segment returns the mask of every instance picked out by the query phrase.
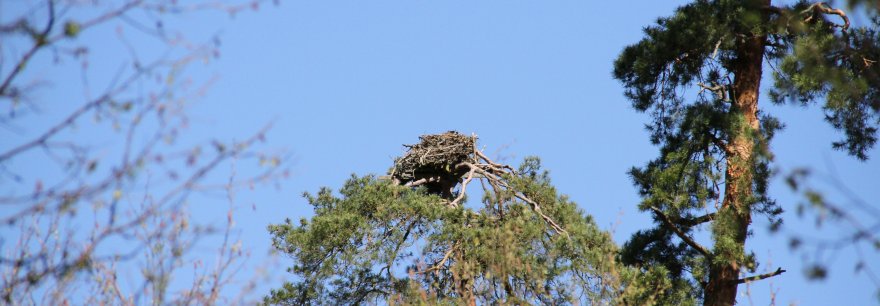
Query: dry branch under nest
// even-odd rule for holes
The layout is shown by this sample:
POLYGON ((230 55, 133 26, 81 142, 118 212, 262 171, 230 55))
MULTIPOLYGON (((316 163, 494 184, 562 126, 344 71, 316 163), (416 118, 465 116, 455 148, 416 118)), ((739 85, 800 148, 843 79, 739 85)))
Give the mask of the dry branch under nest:
POLYGON ((395 165, 391 170, 390 177, 395 184, 411 187, 424 186, 430 193, 439 195, 448 201, 448 205, 454 207, 459 206, 464 199, 468 184, 475 179, 480 180, 485 186, 487 183, 493 193, 509 192, 515 197, 529 204, 536 213, 558 233, 567 235, 566 231, 551 218, 543 213, 539 204, 529 198, 521 192, 514 190, 508 181, 509 177, 517 173, 511 166, 497 163, 488 158, 485 154, 476 147, 477 135, 467 136, 454 131, 450 131, 445 133, 419 136, 420 142, 413 145, 404 145, 409 149, 406 153, 395 161, 395 165), (460 183, 459 192, 453 192, 460 183))

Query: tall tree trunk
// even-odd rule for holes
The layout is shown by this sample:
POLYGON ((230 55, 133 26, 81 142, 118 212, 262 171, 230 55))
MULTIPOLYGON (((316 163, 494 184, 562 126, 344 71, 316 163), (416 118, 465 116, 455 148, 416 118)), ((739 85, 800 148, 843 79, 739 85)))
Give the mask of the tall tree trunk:
MULTIPOLYGON (((714 226, 715 258, 710 265, 709 278, 704 297, 704 305, 735 305, 741 260, 743 256, 748 227, 751 222, 750 207, 753 202, 754 151, 755 137, 759 137, 760 122, 757 117, 759 90, 761 80, 763 56, 765 45, 766 35, 752 35, 737 42, 737 58, 734 69, 733 100, 730 110, 731 127, 727 145, 727 150, 724 197, 721 208, 714 226)), ((763 22, 769 18, 766 12, 762 12, 761 8, 771 5, 768 1, 752 1, 754 12, 761 15, 763 22)))
MULTIPOLYGON (((456 291, 462 301, 468 306, 476 306, 476 298, 474 291, 473 276, 468 273, 465 268, 460 270, 453 272, 453 280, 456 291)), ((454 256, 456 264, 466 264, 463 258, 463 251, 456 251, 454 256)))

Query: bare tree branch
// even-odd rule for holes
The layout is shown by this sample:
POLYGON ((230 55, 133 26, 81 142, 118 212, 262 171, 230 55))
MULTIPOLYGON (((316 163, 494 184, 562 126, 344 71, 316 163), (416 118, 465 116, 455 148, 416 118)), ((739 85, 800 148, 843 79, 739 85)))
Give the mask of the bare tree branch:
POLYGON ((56 14, 55 9, 55 0, 48 0, 48 7, 49 15, 47 23, 43 31, 35 35, 33 45, 22 57, 15 65, 13 69, 0 85, 0 97, 5 95, 14 78, 23 71, 27 63, 37 52, 41 48, 45 46, 49 43, 47 40, 49 35, 52 30, 55 23, 56 14))
MULTIPOLYGON (((819 13, 831 15, 837 15, 843 20, 844 24, 840 27, 845 31, 849 28, 850 22, 845 12, 840 9, 835 9, 829 6, 824 2, 818 2, 811 5, 806 9, 801 12, 801 14, 819 14, 819 13)), ((804 22, 809 22, 813 20, 814 15, 811 15, 805 18, 804 22)))
POLYGON ((683 219, 678 221, 677 224, 690 227, 711 221, 715 220, 716 213, 712 212, 714 213, 711 213, 694 218, 688 219, 683 219))
POLYGON ((778 269, 773 272, 767 273, 753 276, 744 278, 737 280, 738 285, 739 284, 746 283, 760 280, 776 276, 777 276, 787 271, 780 268, 776 268, 778 269))
MULTIPOLYGON (((210 55, 211 44, 190 43, 180 32, 173 41, 154 35, 171 49, 183 47, 183 52, 152 53, 152 63, 144 66, 139 54, 131 53, 134 69, 121 68, 102 92, 84 100, 57 101, 73 107, 69 113, 36 133, 20 132, 28 140, 5 146, 0 153, 0 173, 12 177, 15 185, 0 200, 3 206, 0 223, 8 228, 0 259, 0 304, 67 304, 72 296, 88 296, 86 304, 132 305, 150 303, 160 304, 184 302, 206 304, 226 304, 225 289, 235 272, 241 270, 244 253, 233 235, 231 207, 226 225, 190 225, 187 200, 191 194, 225 189, 233 206, 233 189, 279 178, 279 158, 260 152, 254 145, 264 141, 268 125, 243 141, 214 141, 189 147, 174 143, 177 134, 186 129, 185 101, 200 97, 205 87, 192 86, 192 80, 178 74, 182 67, 210 55), (203 237, 220 233, 224 237, 216 259, 206 268, 199 258, 191 270, 197 274, 191 288, 183 288, 179 296, 164 284, 185 263, 180 258, 203 237), (266 155, 273 162, 255 175, 236 176, 234 167, 227 183, 211 184, 211 175, 229 161, 262 159, 266 155), (45 168, 59 174, 18 176, 16 166, 40 154, 47 155, 45 168), (120 271, 140 273, 131 283, 138 288, 121 288, 117 281, 120 271), (89 129, 105 127, 110 122, 114 132, 95 140, 89 129), (136 269, 134 259, 143 259, 144 268, 136 269), (202 146, 215 148, 209 152, 199 152, 202 146), (89 271, 88 282, 83 282, 83 271, 89 271), (84 120, 94 115, 95 122, 84 120)), ((34 41, 0 43, 4 52, 19 43, 24 51, 0 77, 0 98, 10 98, 14 102, 39 88, 19 84, 33 61, 44 61, 38 55, 43 50, 76 58, 85 54, 65 49, 66 40, 76 43, 76 35, 86 29, 101 27, 114 20, 125 19, 119 30, 133 27, 147 34, 153 34, 129 12, 146 10, 146 15, 171 9, 182 13, 190 10, 171 1, 130 0, 109 4, 111 8, 85 3, 60 8, 58 0, 42 0, 37 14, 47 5, 50 16, 39 32, 26 23, 30 16, 21 17, 13 24, 0 26, 0 32, 11 35, 28 34, 34 41), (94 10, 74 16, 96 16, 82 22, 68 21, 60 31, 58 23, 72 9, 94 10)), ((232 6, 211 0, 193 9, 218 9, 232 13, 258 5, 262 0, 244 0, 245 4, 232 6)), ((9 121, 22 119, 10 114, 9 121)), ((65 97, 76 97, 73 93, 65 92, 65 97)), ((83 61, 83 75, 88 67, 83 61)))
POLYGON ((700 253, 709 258, 712 258, 712 253, 707 249, 703 246, 698 243, 689 236, 687 235, 670 220, 661 210, 657 208, 652 206, 650 208, 674 233, 686 243, 700 253))

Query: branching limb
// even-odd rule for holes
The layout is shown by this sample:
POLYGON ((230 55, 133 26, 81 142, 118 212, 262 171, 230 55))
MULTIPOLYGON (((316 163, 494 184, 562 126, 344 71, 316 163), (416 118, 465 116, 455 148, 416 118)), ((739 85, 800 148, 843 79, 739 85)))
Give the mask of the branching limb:
POLYGON ((490 159, 483 153, 474 146, 474 152, 477 158, 484 160, 488 164, 497 168, 510 170, 509 171, 512 173, 516 173, 515 169, 508 165, 504 165, 500 164, 494 162, 490 159))
POLYGON ((776 271, 768 273, 752 276, 737 280, 738 285, 739 284, 746 283, 760 280, 776 276, 786 272, 786 270, 785 270, 780 267, 776 271))
POLYGON ((508 165, 492 161, 487 155, 477 148, 476 135, 468 137, 453 131, 442 134, 422 136, 419 144, 408 146, 409 150, 403 157, 398 158, 390 176, 384 176, 379 179, 392 180, 394 184, 402 184, 406 187, 415 187, 428 184, 438 185, 440 190, 429 190, 430 193, 439 194, 449 207, 461 207, 467 193, 467 187, 475 178, 483 185, 490 198, 491 206, 497 205, 498 214, 503 215, 503 206, 510 201, 518 199, 528 204, 534 212, 558 234, 568 235, 567 231, 552 218, 543 212, 541 206, 524 193, 513 186, 512 180, 518 177, 517 170, 508 165), (453 189, 460 184, 458 195, 453 193, 453 189))
POLYGON ((515 193, 516 197, 530 204, 535 212, 540 215, 542 219, 550 225, 558 234, 562 234, 568 237, 567 231, 557 224, 553 219, 546 215, 542 212, 540 206, 535 202, 530 199, 519 193, 515 193))
MULTIPOLYGON (((707 90, 713 92, 719 100, 725 101, 729 101, 727 94, 728 90, 727 91, 728 86, 726 85, 718 84, 713 82, 711 86, 707 85, 703 83, 696 84, 701 88, 700 92, 707 90)), ((719 43, 720 45, 720 40, 719 43)))
POLYGON ((698 243, 689 236, 687 235, 668 218, 661 210, 653 206, 649 208, 654 211, 657 216, 678 236, 686 243, 693 248, 702 254, 707 257, 712 257, 711 252, 703 246, 698 243))
POLYGON ((819 14, 838 15, 844 22, 843 26, 835 25, 841 27, 844 31, 848 29, 850 25, 849 19, 845 12, 840 9, 835 9, 829 6, 824 2, 818 2, 809 6, 808 8, 801 12, 801 14, 808 14, 813 13, 814 15, 807 16, 804 20, 804 22, 811 22, 815 14, 819 14))
POLYGON ((26 65, 26 64, 37 52, 41 48, 47 45, 48 36, 52 30, 55 23, 56 16, 55 9, 55 5, 54 1, 48 1, 49 18, 46 26, 42 32, 35 35, 35 40, 33 45, 24 55, 13 68, 9 75, 5 77, 3 82, 0 86, 0 96, 5 96, 13 80, 19 75, 26 65))
POLYGON ((50 128, 38 137, 26 143, 20 145, 0 154, 0 163, 10 159, 28 150, 46 145, 51 138, 74 125, 76 121, 91 111, 108 103, 116 96, 127 90, 148 72, 161 64, 161 60, 150 65, 126 78, 117 86, 109 90, 99 97, 84 104, 67 116, 66 118, 50 128))
POLYGON ((463 200, 466 194, 466 189, 468 185, 474 177, 475 171, 476 173, 476 168, 472 168, 468 173, 466 179, 462 182, 461 186, 461 190, 460 190, 458 195, 454 200, 449 203, 449 205, 453 207, 457 207, 459 204, 461 200, 463 200))
MULTIPOLYGON (((42 49, 68 37, 65 33, 58 33, 50 35, 54 27, 56 17, 55 6, 55 1, 48 1, 49 19, 45 28, 41 33, 37 33, 36 40, 33 45, 15 64, 9 74, 4 77, 2 84, 0 84, 0 97, 6 96, 15 91, 12 84, 33 57, 42 49)), ((116 9, 84 22, 79 25, 79 31, 81 32, 87 29, 103 23, 120 16, 142 4, 144 0, 134 0, 127 3, 116 9)))
POLYGON ((475 144, 474 149, 474 154, 477 160, 484 162, 479 164, 463 163, 472 169, 471 170, 483 175, 483 179, 486 179, 496 190, 496 195, 498 187, 503 187, 514 192, 511 193, 517 198, 529 204, 534 212, 540 216, 557 234, 561 234, 568 237, 567 231, 559 225, 550 217, 543 213, 539 204, 520 192, 514 190, 508 183, 503 180, 501 175, 505 173, 512 174, 516 174, 515 170, 510 166, 496 163, 487 157, 484 153, 477 149, 475 144))
MULTIPOLYGON (((540 205, 523 194, 513 190, 513 196, 531 205, 533 211, 536 213, 546 222, 559 234, 568 235, 567 231, 560 226, 551 218, 542 212, 540 205)), ((483 175, 491 184, 496 184, 509 190, 513 189, 511 186, 502 180, 496 175, 488 171, 470 163, 466 163, 471 169, 476 171, 483 175)))
POLYGON ((441 269, 445 264, 448 260, 454 251, 458 246, 458 244, 454 244, 454 245, 450 247, 444 255, 442 259, 427 269, 420 271, 416 272, 420 274, 425 274, 433 271, 437 271, 441 269))

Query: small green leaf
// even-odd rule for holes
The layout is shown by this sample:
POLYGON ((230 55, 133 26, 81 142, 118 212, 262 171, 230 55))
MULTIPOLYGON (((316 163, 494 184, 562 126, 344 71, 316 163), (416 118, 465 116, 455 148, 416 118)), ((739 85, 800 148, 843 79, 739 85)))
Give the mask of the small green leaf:
POLYGON ((73 38, 77 36, 80 32, 81 28, 80 24, 74 21, 67 21, 64 26, 64 34, 66 37, 73 38))

